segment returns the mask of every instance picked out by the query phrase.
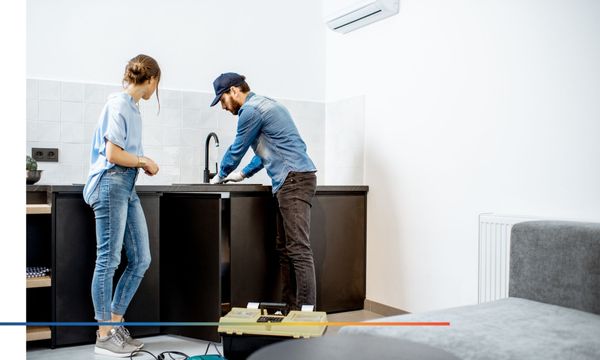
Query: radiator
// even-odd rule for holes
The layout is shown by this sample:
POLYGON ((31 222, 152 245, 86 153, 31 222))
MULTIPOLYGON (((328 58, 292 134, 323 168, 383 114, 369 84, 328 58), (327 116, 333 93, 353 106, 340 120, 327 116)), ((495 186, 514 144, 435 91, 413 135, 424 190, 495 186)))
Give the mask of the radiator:
POLYGON ((510 247, 510 234, 513 225, 517 223, 536 219, 532 217, 510 216, 491 214, 481 214, 479 217, 479 230, 478 295, 478 302, 481 303, 508 297, 509 269, 510 247))

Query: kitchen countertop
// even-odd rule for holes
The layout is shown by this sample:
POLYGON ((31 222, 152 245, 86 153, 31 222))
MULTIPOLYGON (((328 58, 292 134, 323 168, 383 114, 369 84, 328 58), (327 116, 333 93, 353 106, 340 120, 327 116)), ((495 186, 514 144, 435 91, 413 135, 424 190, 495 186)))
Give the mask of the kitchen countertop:
MULTIPOLYGON (((271 192, 271 186, 256 184, 245 183, 237 184, 199 184, 183 184, 161 185, 137 185, 135 189, 139 192, 205 192, 216 193, 249 192, 271 192)), ((57 192, 82 192, 84 184, 74 184, 70 185, 26 185, 27 192, 46 192, 50 193, 57 192)), ((316 188, 318 193, 329 192, 368 192, 369 187, 364 185, 321 185, 316 188)))

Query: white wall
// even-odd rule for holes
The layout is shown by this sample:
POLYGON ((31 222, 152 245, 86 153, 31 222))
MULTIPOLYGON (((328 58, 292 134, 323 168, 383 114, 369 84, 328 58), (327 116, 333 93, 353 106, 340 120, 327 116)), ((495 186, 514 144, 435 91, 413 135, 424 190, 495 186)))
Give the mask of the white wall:
MULTIPOLYGON (((235 136, 235 118, 218 107, 208 108, 213 94, 212 81, 222 72, 235 71, 246 75, 251 88, 258 93, 281 100, 289 109, 308 147, 308 151, 319 170, 319 185, 325 182, 325 75, 325 27, 321 20, 321 2, 317 0, 289 3, 272 0, 247 1, 137 0, 80 1, 76 0, 27 0, 27 135, 26 152, 30 155, 32 147, 59 147, 59 163, 39 163, 40 169, 44 170, 40 184, 84 183, 89 165, 89 147, 91 136, 108 93, 118 91, 125 65, 130 58, 142 52, 155 57, 161 66, 162 74, 159 92, 161 99, 161 112, 158 118, 155 98, 140 105, 144 121, 144 142, 146 154, 158 162, 162 169, 155 178, 141 177, 139 184, 160 184, 201 182, 204 162, 204 141, 209 132, 216 131, 221 141, 221 148, 211 151, 211 164, 220 159, 235 136)), ((264 170, 245 182, 271 184, 264 170)), ((245 166, 253 154, 250 150, 240 166, 245 166)))
MULTIPOLYGON (((479 1, 402 0, 399 15, 346 35, 327 33, 327 101, 365 95, 365 181, 370 187, 368 207, 368 255, 367 298, 410 311, 418 311, 477 302, 477 214, 485 212, 544 216, 573 219, 600 220, 600 43, 600 2, 589 0, 495 0, 479 1)), ((332 6, 325 4, 324 13, 331 12, 332 6)))
POLYGON ((106 84, 119 84, 127 60, 139 53, 146 53, 156 58, 163 72, 161 87, 180 90, 212 91, 212 80, 222 72, 235 71, 247 76, 249 84, 260 93, 275 97, 302 100, 324 100, 325 84, 325 28, 321 20, 321 0, 294 2, 271 0, 244 1, 194 0, 112 0, 92 1, 70 0, 27 0, 27 78, 106 84))

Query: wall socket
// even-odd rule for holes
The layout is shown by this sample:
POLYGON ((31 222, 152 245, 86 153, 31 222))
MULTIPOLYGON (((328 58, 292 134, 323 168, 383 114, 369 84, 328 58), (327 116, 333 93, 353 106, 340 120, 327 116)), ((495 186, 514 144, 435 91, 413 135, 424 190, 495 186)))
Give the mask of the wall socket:
POLYGON ((39 162, 58 162, 59 156, 59 149, 57 148, 32 148, 32 158, 39 162))

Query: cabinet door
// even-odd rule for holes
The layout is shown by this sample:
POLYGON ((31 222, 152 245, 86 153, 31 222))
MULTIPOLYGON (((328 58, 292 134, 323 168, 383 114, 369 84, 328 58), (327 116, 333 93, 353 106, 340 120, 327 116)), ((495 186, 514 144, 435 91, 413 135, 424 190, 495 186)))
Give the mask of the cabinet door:
POLYGON ((231 275, 230 279, 231 289, 231 305, 235 307, 246 307, 248 302, 278 302, 281 298, 281 291, 278 256, 275 247, 275 210, 273 197, 269 194, 260 196, 246 196, 240 195, 231 197, 230 206, 230 218, 225 220, 230 224, 231 275))
MULTIPOLYGON (((91 283, 95 265, 96 252, 95 220, 93 210, 83 201, 81 193, 55 193, 53 197, 53 220, 54 268, 53 281, 54 305, 54 322, 94 322, 94 313, 91 295, 91 283)), ((139 194, 144 209, 150 235, 152 262, 126 314, 126 321, 142 321, 155 322, 159 320, 158 258, 159 254, 158 239, 158 194, 147 195, 139 194)), ((95 327, 68 327, 54 328, 52 342, 56 346, 95 342, 95 327)), ((159 333, 158 327, 137 329, 130 328, 135 336, 159 333)), ((126 257, 123 253, 119 273, 126 264, 126 257)))
POLYGON ((311 228, 310 237, 314 258, 317 283, 317 309, 321 311, 336 312, 363 309, 366 290, 366 194, 317 193, 313 201, 313 206, 311 212, 311 228))
MULTIPOLYGON (((229 261, 226 249, 228 239, 222 236, 221 217, 223 202, 219 194, 164 194, 161 200, 161 315, 161 322, 218 322, 221 314, 222 282, 226 282, 229 261)), ((213 341, 219 341, 220 337, 215 326, 175 326, 171 325, 161 328, 164 333, 179 335, 213 341)))
MULTIPOLYGON (((155 193, 138 193, 146 219, 149 233, 150 247, 152 260, 150 266, 146 272, 140 285, 128 308, 125 318, 126 322, 160 322, 160 306, 159 302, 160 290, 159 276, 160 274, 160 253, 159 248, 160 218, 160 208, 159 203, 160 197, 155 193)), ((158 334, 161 329, 157 326, 150 326, 139 327, 127 327, 133 337, 144 336, 158 334)), ((113 290, 116 286, 118 281, 125 268, 127 258, 124 249, 121 256, 122 261, 115 274, 113 290)))

